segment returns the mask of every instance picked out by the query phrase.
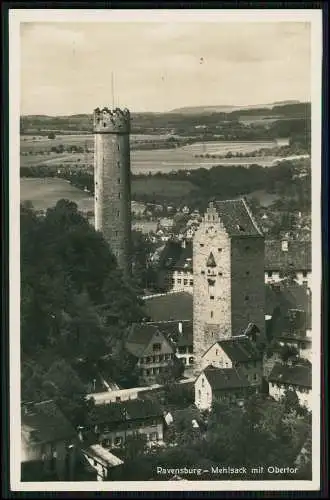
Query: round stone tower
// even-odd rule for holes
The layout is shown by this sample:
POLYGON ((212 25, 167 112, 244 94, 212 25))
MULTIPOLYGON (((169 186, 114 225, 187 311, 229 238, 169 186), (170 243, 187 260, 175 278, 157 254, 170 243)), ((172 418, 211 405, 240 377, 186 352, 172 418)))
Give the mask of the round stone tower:
POLYGON ((118 264, 127 277, 131 271, 131 216, 130 171, 130 144, 129 140, 130 128, 130 112, 126 109, 117 109, 111 110, 107 108, 102 109, 96 108, 93 113, 94 123, 94 162, 95 196, 95 228, 101 231, 111 250, 117 259, 118 264))

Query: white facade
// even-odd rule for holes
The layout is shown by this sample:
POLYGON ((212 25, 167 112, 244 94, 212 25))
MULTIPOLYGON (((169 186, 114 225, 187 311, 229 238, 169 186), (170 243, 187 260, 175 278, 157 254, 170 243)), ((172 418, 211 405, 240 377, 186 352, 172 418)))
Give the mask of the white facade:
POLYGON ((305 407, 311 410, 312 408, 312 390, 307 388, 299 387, 294 387, 289 384, 282 384, 271 382, 269 382, 269 395, 273 397, 277 401, 281 399, 284 395, 287 389, 295 391, 299 400, 300 405, 305 407))
MULTIPOLYGON (((312 273, 310 272, 303 272, 301 271, 296 273, 296 276, 295 281, 300 285, 306 285, 310 288, 311 288, 312 280, 312 273)), ((280 275, 280 271, 266 271, 265 274, 265 283, 269 284, 272 283, 277 283, 283 280, 283 279, 280 275)))
POLYGON ((171 290, 177 292, 187 292, 193 294, 193 273, 190 271, 176 270, 173 272, 171 284, 172 284, 171 290))
POLYGON ((232 368, 232 362, 225 352, 223 350, 219 343, 216 343, 203 355, 201 365, 203 371, 207 366, 211 365, 218 368, 232 368))
POLYGON ((212 389, 203 371, 197 378, 195 382, 195 404, 198 409, 203 410, 210 410, 212 406, 212 389))

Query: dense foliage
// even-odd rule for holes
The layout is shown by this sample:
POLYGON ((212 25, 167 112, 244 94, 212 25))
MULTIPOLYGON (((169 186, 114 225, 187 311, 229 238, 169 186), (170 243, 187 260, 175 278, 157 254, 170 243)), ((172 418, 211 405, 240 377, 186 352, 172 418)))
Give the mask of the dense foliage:
MULTIPOLYGON (((199 479, 206 480, 231 480, 296 479, 297 475, 288 473, 270 474, 266 471, 268 466, 293 467, 296 459, 311 429, 311 415, 298 416, 297 403, 286 396, 278 402, 263 396, 253 395, 243 408, 226 402, 216 402, 210 415, 196 429, 192 425, 193 413, 189 410, 169 427, 170 440, 173 444, 162 451, 158 450, 143 457, 140 455, 126 463, 121 469, 113 470, 111 480, 159 480, 170 479, 176 472, 164 475, 157 474, 157 466, 164 468, 191 468, 200 469, 203 473, 190 476, 183 473, 179 474, 183 478, 191 480, 199 479), (229 476, 225 473, 212 474, 211 466, 241 468, 245 466, 246 470, 229 476), (251 468, 263 467, 257 475, 251 468)), ((303 479, 311 479, 306 475, 303 479)))
POLYGON ((38 218, 28 204, 21 206, 21 338, 22 360, 22 400, 40 400, 47 397, 80 397, 86 390, 88 383, 93 379, 96 384, 100 358, 107 356, 107 373, 116 372, 125 376, 121 360, 111 354, 129 323, 142 319, 142 310, 137 290, 131 282, 125 281, 107 244, 103 239, 78 211, 77 205, 66 200, 60 200, 55 207, 48 210, 44 218, 38 218))

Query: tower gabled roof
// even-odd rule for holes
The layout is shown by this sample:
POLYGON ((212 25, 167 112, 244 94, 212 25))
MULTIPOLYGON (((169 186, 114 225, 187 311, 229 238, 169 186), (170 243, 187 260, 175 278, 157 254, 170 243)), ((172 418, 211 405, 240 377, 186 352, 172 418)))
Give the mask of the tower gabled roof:
POLYGON ((256 222, 244 198, 240 198, 242 199, 218 201, 213 202, 219 216, 220 220, 224 226, 229 236, 263 236, 263 235, 256 222))

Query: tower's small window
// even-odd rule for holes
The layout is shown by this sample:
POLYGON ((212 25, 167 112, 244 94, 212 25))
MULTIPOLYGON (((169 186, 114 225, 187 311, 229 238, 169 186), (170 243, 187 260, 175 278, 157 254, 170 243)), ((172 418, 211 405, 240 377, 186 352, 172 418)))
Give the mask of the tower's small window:
POLYGON ((219 272, 218 275, 221 276, 224 274, 221 272, 219 272))
POLYGON ((120 168, 120 163, 121 162, 117 161, 117 167, 120 168))
POLYGON ((117 215, 118 217, 120 215, 120 211, 118 209, 116 213, 117 215))
POLYGON ((200 247, 204 247, 204 244, 202 243, 200 243, 200 247))
POLYGON ((115 231, 115 235, 117 238, 118 235, 118 231, 115 231))
POLYGON ((118 184, 122 183, 121 182, 121 179, 119 177, 118 179, 118 184))
POLYGON ((107 125, 106 122, 103 123, 104 129, 107 125))
POLYGON ((213 318, 213 311, 210 312, 210 317, 213 318))
POLYGON ((120 147, 118 143, 117 146, 117 150, 120 151, 120 147))
POLYGON ((246 302, 247 301, 249 300, 249 296, 247 294, 245 297, 246 302))
POLYGON ((96 202, 98 199, 98 197, 96 195, 95 198, 96 202))
POLYGON ((249 275, 251 273, 248 271, 246 271, 246 275, 249 275))
POLYGON ((210 300, 214 300, 214 296, 212 294, 210 297, 210 300))
POLYGON ((204 269, 203 271, 202 269, 201 274, 204 275, 205 273, 204 269))
POLYGON ((118 193, 118 199, 122 198, 121 197, 121 193, 118 193))
POLYGON ((222 248, 218 248, 218 252, 222 252, 222 248))

